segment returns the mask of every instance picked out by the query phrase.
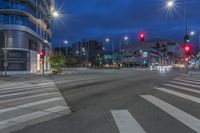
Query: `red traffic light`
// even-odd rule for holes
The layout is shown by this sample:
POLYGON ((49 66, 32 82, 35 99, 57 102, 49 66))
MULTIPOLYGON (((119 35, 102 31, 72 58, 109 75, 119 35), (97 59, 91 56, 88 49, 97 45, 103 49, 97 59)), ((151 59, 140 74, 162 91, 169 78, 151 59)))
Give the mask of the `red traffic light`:
POLYGON ((40 64, 44 64, 44 61, 40 61, 40 64))
POLYGON ((144 41, 145 37, 145 34, 144 33, 140 33, 139 37, 140 39, 140 41, 144 41))
POLYGON ((189 44, 185 44, 183 48, 184 52, 186 55, 190 55, 192 51, 192 46, 189 44))
POLYGON ((41 58, 44 58, 45 54, 45 50, 43 50, 39 52, 41 58))
POLYGON ((185 62, 188 62, 189 60, 190 59, 186 57, 185 60, 185 62))
POLYGON ((45 55, 44 54, 43 50, 42 52, 41 50, 39 54, 41 55, 39 56, 41 56, 45 55))
POLYGON ((190 47, 189 46, 185 46, 184 50, 185 48, 185 51, 190 51, 190 47))

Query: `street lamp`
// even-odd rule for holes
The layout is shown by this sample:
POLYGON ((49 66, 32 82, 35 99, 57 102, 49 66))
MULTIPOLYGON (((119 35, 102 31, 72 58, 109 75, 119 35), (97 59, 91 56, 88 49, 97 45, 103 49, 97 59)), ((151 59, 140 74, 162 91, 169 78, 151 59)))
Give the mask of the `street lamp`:
POLYGON ((58 11, 52 11, 52 15, 54 18, 58 18, 60 15, 58 11))
POLYGON ((192 31, 190 33, 191 36, 195 35, 195 33, 196 32, 192 31))
POLYGON ((193 35, 198 34, 199 46, 199 52, 200 50, 200 34, 198 33, 193 32, 195 31, 191 31, 190 34, 191 36, 195 36, 193 35))
POLYGON ((126 41, 128 41, 129 37, 127 36, 125 36, 124 39, 126 41))
MULTIPOLYGON (((188 35, 188 25, 187 20, 188 18, 187 17, 186 4, 186 0, 183 0, 183 3, 181 5, 185 6, 184 7, 184 14, 185 28, 185 34, 188 35)), ((177 3, 176 5, 176 0, 168 0, 166 3, 166 7, 170 9, 174 9, 172 8, 176 7, 177 3)), ((181 4, 179 4, 179 5, 180 5, 181 4)))
POLYGON ((4 35, 4 76, 7 76, 7 69, 8 65, 7 60, 7 33, 5 31, 1 30, 0 30, 4 35))
POLYGON ((66 40, 65 39, 64 44, 68 44, 68 41, 66 40))
POLYGON ((166 5, 169 9, 170 8, 174 7, 175 4, 173 0, 168 0, 170 1, 167 1, 166 5))
MULTIPOLYGON (((114 52, 114 41, 112 41, 112 56, 113 60, 112 58, 113 70, 114 68, 115 61, 114 57, 115 59, 114 52)), ((107 38, 105 39, 108 44, 110 41, 110 40, 111 39, 107 38)))

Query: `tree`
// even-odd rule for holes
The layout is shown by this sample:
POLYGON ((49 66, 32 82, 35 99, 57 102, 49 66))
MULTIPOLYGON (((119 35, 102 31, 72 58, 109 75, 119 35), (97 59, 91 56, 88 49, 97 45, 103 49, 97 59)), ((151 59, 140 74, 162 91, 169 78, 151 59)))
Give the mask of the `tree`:
POLYGON ((61 54, 55 53, 57 54, 55 54, 49 58, 49 61, 51 66, 53 70, 60 71, 62 66, 64 66, 66 62, 66 61, 65 57, 61 54))

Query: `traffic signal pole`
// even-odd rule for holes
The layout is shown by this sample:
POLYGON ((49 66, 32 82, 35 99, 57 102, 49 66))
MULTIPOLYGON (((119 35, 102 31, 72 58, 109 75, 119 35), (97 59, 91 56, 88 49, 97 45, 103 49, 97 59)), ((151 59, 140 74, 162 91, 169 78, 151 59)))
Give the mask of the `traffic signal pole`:
POLYGON ((44 77, 44 60, 43 58, 42 67, 42 73, 44 77))

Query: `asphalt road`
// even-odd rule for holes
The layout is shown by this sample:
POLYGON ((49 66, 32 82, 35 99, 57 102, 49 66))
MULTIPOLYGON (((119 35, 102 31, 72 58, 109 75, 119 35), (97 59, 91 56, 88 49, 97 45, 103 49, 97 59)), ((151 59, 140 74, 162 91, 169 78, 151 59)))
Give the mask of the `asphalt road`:
POLYGON ((27 127, 22 130, 14 132, 17 133, 132 133, 194 133, 200 131, 199 123, 196 126, 194 121, 199 122, 200 115, 199 111, 200 107, 198 101, 199 94, 190 91, 182 90, 178 90, 165 86, 163 89, 163 85, 173 80, 177 77, 184 81, 180 83, 174 83, 173 85, 179 84, 179 88, 183 88, 186 86, 182 84, 187 81, 193 85, 196 83, 196 86, 188 86, 190 90, 193 87, 197 90, 199 78, 180 75, 184 72, 180 70, 158 71, 156 70, 152 71, 145 69, 133 69, 111 70, 91 70, 85 69, 78 73, 70 74, 65 72, 61 75, 51 77, 55 82, 64 98, 70 107, 72 112, 71 114, 32 126, 27 127), (196 102, 194 97, 188 97, 188 99, 184 98, 183 93, 191 96, 192 95, 196 97, 196 102), (170 92, 169 90, 174 90, 174 92, 170 92), (175 94, 179 92, 182 94, 175 94))

